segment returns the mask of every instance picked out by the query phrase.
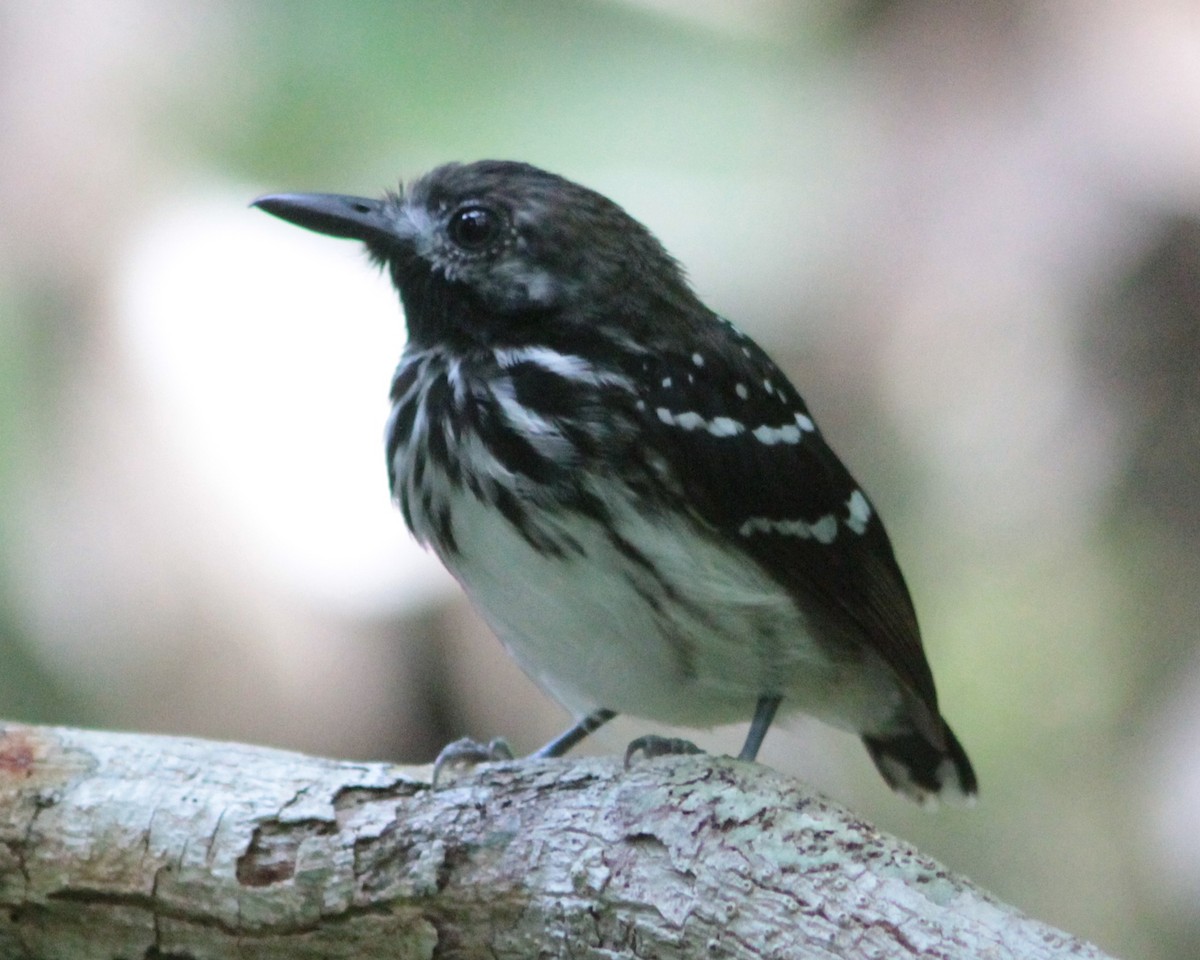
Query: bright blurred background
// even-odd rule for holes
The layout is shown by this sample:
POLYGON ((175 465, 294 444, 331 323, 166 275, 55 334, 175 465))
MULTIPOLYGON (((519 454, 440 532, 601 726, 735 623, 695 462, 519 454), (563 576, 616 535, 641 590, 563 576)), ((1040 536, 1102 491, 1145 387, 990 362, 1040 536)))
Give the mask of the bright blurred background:
MULTIPOLYGON (((930 816, 888 793, 855 740, 804 721, 769 736, 762 760, 799 775, 1028 912, 1129 958, 1193 960, 1200 935, 1200 8, 1191 0, 992 2, 625 0, 510 2, 208 2, 16 0, 0 8, 0 717, 233 738, 333 755, 424 762, 453 736, 502 734, 529 750, 562 728, 566 718, 517 673, 435 563, 412 547, 388 499, 381 444, 388 378, 404 339, 394 295, 354 245, 306 234, 246 207, 258 193, 290 189, 375 194, 444 160, 527 159, 602 190, 650 226, 688 267, 701 296, 756 336, 789 369, 831 440, 882 508, 916 600, 945 708, 981 774, 981 804, 930 816)), ((742 728, 694 736, 712 750, 736 750, 742 728)), ((646 725, 627 722, 594 747, 613 752, 646 725)))

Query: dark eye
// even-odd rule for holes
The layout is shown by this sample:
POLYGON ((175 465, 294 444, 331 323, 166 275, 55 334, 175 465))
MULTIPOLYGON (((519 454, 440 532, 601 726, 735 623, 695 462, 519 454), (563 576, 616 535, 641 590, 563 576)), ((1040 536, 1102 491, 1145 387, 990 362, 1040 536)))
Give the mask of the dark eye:
POLYGON ((480 206, 467 206, 455 211, 449 220, 448 233, 451 240, 458 246, 466 250, 479 250, 489 245, 498 237, 501 227, 501 218, 494 210, 480 206))

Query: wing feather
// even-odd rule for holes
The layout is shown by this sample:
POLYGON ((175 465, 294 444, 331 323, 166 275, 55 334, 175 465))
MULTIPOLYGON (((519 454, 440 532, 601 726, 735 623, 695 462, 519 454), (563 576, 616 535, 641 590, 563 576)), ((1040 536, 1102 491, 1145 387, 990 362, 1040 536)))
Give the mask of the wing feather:
POLYGON ((936 691, 923 650, 913 605, 884 526, 852 476, 822 437, 798 392, 763 351, 730 326, 719 349, 689 356, 659 355, 654 361, 651 390, 644 413, 656 447, 667 459, 698 516, 742 548, 807 609, 814 605, 839 623, 851 624, 862 642, 876 651, 936 714, 936 691))

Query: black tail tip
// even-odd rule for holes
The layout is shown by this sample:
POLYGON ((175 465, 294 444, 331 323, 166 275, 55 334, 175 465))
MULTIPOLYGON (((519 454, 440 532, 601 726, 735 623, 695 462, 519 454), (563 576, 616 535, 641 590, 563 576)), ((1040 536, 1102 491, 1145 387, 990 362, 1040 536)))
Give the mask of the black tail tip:
POLYGON ((940 801, 963 806, 972 806, 978 793, 978 781, 968 757, 950 728, 945 726, 945 746, 940 748, 932 744, 922 735, 916 732, 887 737, 864 737, 863 741, 876 767, 892 789, 928 808, 935 808, 940 801))

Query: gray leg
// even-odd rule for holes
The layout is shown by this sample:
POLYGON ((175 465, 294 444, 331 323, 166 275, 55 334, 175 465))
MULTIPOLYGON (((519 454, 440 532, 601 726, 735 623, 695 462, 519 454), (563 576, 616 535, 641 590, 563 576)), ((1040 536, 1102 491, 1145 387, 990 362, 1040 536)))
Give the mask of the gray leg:
POLYGON ((533 758, 554 758, 561 757, 582 740, 616 716, 616 712, 606 708, 599 708, 586 715, 568 730, 532 754, 533 758))
MULTIPOLYGON (((515 759, 511 749, 503 738, 496 738, 486 744, 467 738, 463 738, 448 745, 440 752, 434 763, 432 777, 432 785, 438 788, 443 771, 451 767, 467 767, 486 762, 495 762, 515 759)), ((591 712, 562 734, 532 754, 533 758, 558 758, 590 734, 616 716, 616 712, 603 707, 591 712)))
POLYGON ((759 699, 756 708, 752 723, 742 750, 737 759, 750 761, 754 761, 780 704, 782 698, 778 696, 769 697, 765 696, 759 699))

